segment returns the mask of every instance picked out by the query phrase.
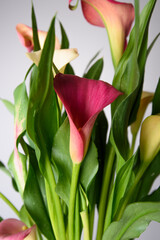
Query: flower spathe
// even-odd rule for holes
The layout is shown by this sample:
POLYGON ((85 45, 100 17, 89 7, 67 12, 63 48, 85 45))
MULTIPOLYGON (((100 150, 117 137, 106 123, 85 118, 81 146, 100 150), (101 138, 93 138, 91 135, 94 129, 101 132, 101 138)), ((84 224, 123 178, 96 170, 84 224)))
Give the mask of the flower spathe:
POLYGON ((55 76, 54 82, 54 87, 56 92, 64 105, 65 108, 68 115, 69 120, 70 124, 70 154, 71 158, 74 163, 79 163, 82 161, 86 154, 88 147, 93 126, 98 115, 101 110, 105 107, 113 102, 118 96, 123 94, 117 90, 109 84, 99 80, 100 81, 90 79, 82 78, 72 75, 60 74, 60 73, 55 76))
MULTIPOLYGON (((108 33, 109 40, 111 49, 112 58, 114 66, 115 67, 116 67, 119 61, 122 56, 126 46, 126 39, 130 31, 132 23, 134 19, 134 8, 132 4, 119 2, 112 0, 81 0, 82 10, 85 18, 90 24, 102 27, 105 27, 108 33)), ((71 2, 70 0, 69 3, 71 2)))
MULTIPOLYGON (((23 46, 26 47, 28 52, 31 52, 32 51, 34 47, 33 38, 33 33, 32 28, 24 24, 18 23, 20 24, 17 24, 16 28, 19 39, 23 46)), ((41 48, 43 48, 44 43, 47 35, 47 32, 45 31, 40 31, 39 29, 38 34, 39 40, 41 48)), ((55 41, 55 49, 59 49, 60 48, 60 44, 58 39, 56 36, 55 41)))
POLYGON ((36 227, 35 225, 30 228, 26 228, 28 227, 21 221, 16 219, 7 219, 0 222, 0 240, 21 240, 25 239, 26 240, 36 240, 36 227))
POLYGON ((160 149, 160 115, 151 115, 144 120, 142 124, 140 136, 140 153, 141 161, 143 162, 150 163, 154 158, 156 156, 160 149))

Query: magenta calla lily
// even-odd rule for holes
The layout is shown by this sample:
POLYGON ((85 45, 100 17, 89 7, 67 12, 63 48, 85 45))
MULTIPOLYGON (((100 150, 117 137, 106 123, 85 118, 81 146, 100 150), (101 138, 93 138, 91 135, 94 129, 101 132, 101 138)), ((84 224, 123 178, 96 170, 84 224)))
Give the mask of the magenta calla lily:
MULTIPOLYGON (((31 52, 33 50, 34 46, 33 39, 33 35, 32 28, 24 24, 17 24, 16 28, 19 39, 23 46, 26 47, 28 52, 31 52)), ((38 34, 39 40, 41 48, 43 48, 44 43, 47 35, 47 32, 45 31, 40 31, 39 29, 38 34)), ((56 36, 55 43, 55 49, 59 49, 60 48, 60 44, 58 39, 57 38, 56 36)))
MULTIPOLYGON (((81 0, 82 9, 84 16, 89 23, 97 26, 104 27, 107 29, 110 44, 112 56, 113 63, 115 67, 116 67, 119 61, 122 56, 126 46, 126 39, 130 31, 132 23, 134 19, 134 8, 132 4, 119 2, 112 0, 81 0)), ((70 5, 71 1, 69 1, 70 5)))
POLYGON ((0 240, 21 240, 25 239, 32 240, 36 240, 36 227, 35 225, 30 228, 26 228, 28 227, 22 222, 16 219, 7 219, 0 222, 0 240))
POLYGON ((83 159, 87 151, 88 147, 93 126, 98 115, 101 110, 105 107, 113 102, 118 96, 123 94, 117 90, 109 84, 99 80, 99 81, 95 80, 77 77, 77 76, 61 74, 60 73, 55 76, 54 82, 54 87, 56 92, 64 105, 65 108, 68 115, 69 120, 70 124, 70 152, 71 158, 74 163, 80 163, 83 159))

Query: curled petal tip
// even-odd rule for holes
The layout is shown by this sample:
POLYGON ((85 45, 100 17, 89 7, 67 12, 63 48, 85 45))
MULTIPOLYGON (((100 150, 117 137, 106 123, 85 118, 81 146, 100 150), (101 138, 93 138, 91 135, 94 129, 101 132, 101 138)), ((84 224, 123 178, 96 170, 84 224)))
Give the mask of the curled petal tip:
POLYGON ((33 38, 32 29, 28 26, 24 24, 17 24, 16 29, 19 39, 22 45, 27 48, 27 51, 30 52, 33 50, 33 38))

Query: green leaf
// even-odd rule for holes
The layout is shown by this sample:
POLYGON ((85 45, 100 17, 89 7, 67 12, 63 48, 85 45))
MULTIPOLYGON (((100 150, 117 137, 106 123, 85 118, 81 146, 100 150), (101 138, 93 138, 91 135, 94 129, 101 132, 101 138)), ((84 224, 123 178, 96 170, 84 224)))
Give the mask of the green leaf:
POLYGON ((100 78, 103 68, 103 58, 102 58, 98 60, 88 69, 88 70, 84 75, 83 77, 87 78, 92 79, 98 80, 100 78))
POLYGON ((4 220, 3 219, 0 215, 0 222, 4 220))
POLYGON ((134 28, 133 28, 127 48, 117 68, 113 82, 113 84, 116 88, 124 93, 124 94, 112 103, 112 113, 113 117, 112 132, 112 143, 117 151, 118 158, 123 158, 126 160, 128 157, 128 151, 129 149, 127 136, 128 136, 127 130, 128 126, 133 120, 136 116, 136 113, 138 109, 143 82, 145 62, 146 62, 147 50, 148 28, 149 23, 152 12, 156 1, 154 0, 150 0, 145 7, 142 12, 140 16, 140 20, 139 31, 136 25, 134 28))
POLYGON ((55 18, 53 18, 47 36, 42 52, 40 61, 38 67, 39 68, 35 67, 32 77, 32 81, 31 90, 29 98, 28 110, 27 121, 27 130, 28 134, 32 140, 35 144, 36 153, 39 161, 40 159, 41 169, 43 173, 45 170, 45 162, 44 160, 47 155, 50 159, 53 138, 58 128, 59 122, 59 111, 58 107, 57 98, 53 86, 52 62, 54 50, 55 40, 55 18))
POLYGON ((6 168, 4 164, 0 161, 0 170, 2 170, 4 172, 9 176, 11 176, 11 175, 10 171, 6 168))
MULTIPOLYGON (((55 163, 58 174, 58 180, 57 184, 56 189, 57 194, 64 200, 67 205, 69 204, 70 188, 71 183, 72 167, 72 163, 69 152, 69 124, 68 119, 66 119, 61 126, 55 136, 52 151, 53 163, 54 165, 55 163)), ((97 152, 94 144, 91 142, 86 156, 82 163, 81 167, 80 178, 80 182, 82 185, 87 194, 89 190, 92 182, 96 174, 98 169, 97 152)))
POLYGON ((47 209, 46 208, 41 192, 35 172, 34 168, 33 168, 31 162, 29 165, 29 170, 25 188, 24 193, 24 203, 27 210, 39 228, 46 238, 51 239, 55 239, 54 236, 51 225, 47 209))
POLYGON ((68 49, 69 47, 69 41, 67 35, 61 22, 60 22, 61 36, 62 34, 61 45, 61 49, 68 49))
POLYGON ((16 191, 18 191, 17 185, 13 177, 12 176, 11 172, 7 169, 5 165, 0 161, 0 170, 2 170, 4 172, 11 178, 13 187, 15 190, 16 191))
POLYGON ((98 51, 92 58, 87 65, 84 72, 83 76, 84 76, 86 72, 87 72, 91 65, 97 57, 99 55, 100 51, 98 51))
POLYGON ((115 182, 114 194, 113 201, 113 218, 118 208, 120 201, 123 197, 125 195, 126 191, 131 179, 131 177, 134 161, 135 163, 135 156, 134 156, 128 160, 127 161, 120 170, 117 175, 115 182))
POLYGON ((21 153, 18 149, 18 146, 20 142, 22 137, 25 133, 26 129, 26 119, 28 103, 28 98, 26 89, 25 82, 23 82, 15 89, 14 94, 15 107, 14 116, 14 132, 15 136, 14 143, 14 152, 12 153, 8 163, 9 168, 13 175, 16 182, 16 184, 21 195, 23 195, 23 192, 27 175, 26 160, 27 160, 25 155, 21 153))
POLYGON ((32 25, 33 37, 34 47, 34 51, 37 51, 41 49, 40 46, 38 35, 38 32, 36 18, 34 8, 33 3, 32 1, 32 25))
POLYGON ((0 98, 0 99, 9 111, 13 116, 14 114, 14 104, 7 100, 3 99, 0 98))
POLYGON ((66 66, 64 73, 65 74, 70 74, 75 75, 75 73, 70 63, 69 62, 66 66))
POLYGON ((27 210, 24 205, 23 205, 20 210, 19 213, 20 220, 25 223, 28 227, 31 227, 33 224, 33 219, 31 222, 31 218, 27 210))
POLYGON ((144 174, 143 179, 142 177, 140 188, 137 196, 137 198, 138 196, 137 201, 141 201, 143 198, 147 196, 151 188, 153 183, 155 180, 160 174, 160 163, 159 165, 160 159, 160 151, 148 168, 144 174))
POLYGON ((160 186, 158 189, 154 191, 149 195, 142 199, 142 201, 151 202, 159 202, 160 200, 160 186))
POLYGON ((149 47, 148 48, 147 53, 147 57, 151 51, 153 47, 160 35, 160 33, 158 33, 151 43, 149 47))
POLYGON ((155 91, 153 100, 152 111, 152 115, 155 115, 160 113, 160 97, 159 99, 160 93, 160 77, 155 91))
POLYGON ((112 223, 105 232, 103 236, 102 240, 127 240, 137 238, 139 237, 141 233, 143 233, 151 221, 155 221, 160 222, 160 203, 148 202, 150 203, 134 203, 128 206, 124 212, 124 213, 120 221, 112 223))

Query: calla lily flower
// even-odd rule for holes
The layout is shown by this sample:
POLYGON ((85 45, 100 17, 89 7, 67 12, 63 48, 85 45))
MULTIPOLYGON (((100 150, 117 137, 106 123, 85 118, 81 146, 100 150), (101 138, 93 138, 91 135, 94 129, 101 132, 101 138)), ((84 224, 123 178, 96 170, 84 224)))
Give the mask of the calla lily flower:
POLYGON ((69 118, 70 126, 70 154, 71 158, 74 163, 80 163, 86 155, 88 147, 93 126, 98 115, 101 110, 105 107, 114 101, 118 96, 123 94, 117 90, 109 84, 99 80, 100 81, 90 79, 82 78, 73 75, 69 75, 58 73, 54 80, 54 87, 57 94, 63 103, 69 118))
POLYGON ((160 149, 160 115, 152 115, 148 117, 143 121, 140 136, 140 153, 141 161, 143 162, 150 163, 154 158, 156 156, 160 149))
MULTIPOLYGON (((79 56, 78 52, 76 48, 71 48, 73 49, 59 49, 54 51, 53 61, 58 70, 62 73, 64 73, 65 67, 67 64, 79 56)), ((30 53, 26 53, 27 57, 30 59, 38 66, 40 59, 42 51, 43 50, 41 50, 30 53)), ((54 69, 53 70, 54 76, 56 75, 54 69)))
POLYGON ((16 219, 7 219, 0 222, 0 240, 24 240, 22 239, 29 240, 36 240, 36 227, 35 225, 30 228, 26 228, 28 227, 22 222, 16 219))
MULTIPOLYGON (((82 9, 84 16, 89 23, 97 26, 104 27, 105 27, 108 33, 109 40, 111 49, 112 58, 114 66, 115 67, 116 67, 119 61, 122 56, 126 46, 126 39, 130 31, 132 23, 134 19, 134 8, 132 4, 119 2, 112 0, 81 0, 82 9)), ((71 2, 71 0, 69 0, 69 5, 71 2)))
MULTIPOLYGON (((33 50, 34 46, 33 39, 33 35, 32 28, 24 24, 17 24, 16 28, 19 39, 23 46, 26 47, 28 52, 31 52, 33 50)), ((41 48, 43 48, 44 43, 47 35, 47 32, 43 31, 40 31, 39 29, 38 34, 39 40, 41 48)), ((60 49, 60 44, 58 39, 56 36, 55 43, 55 49, 60 49)))

